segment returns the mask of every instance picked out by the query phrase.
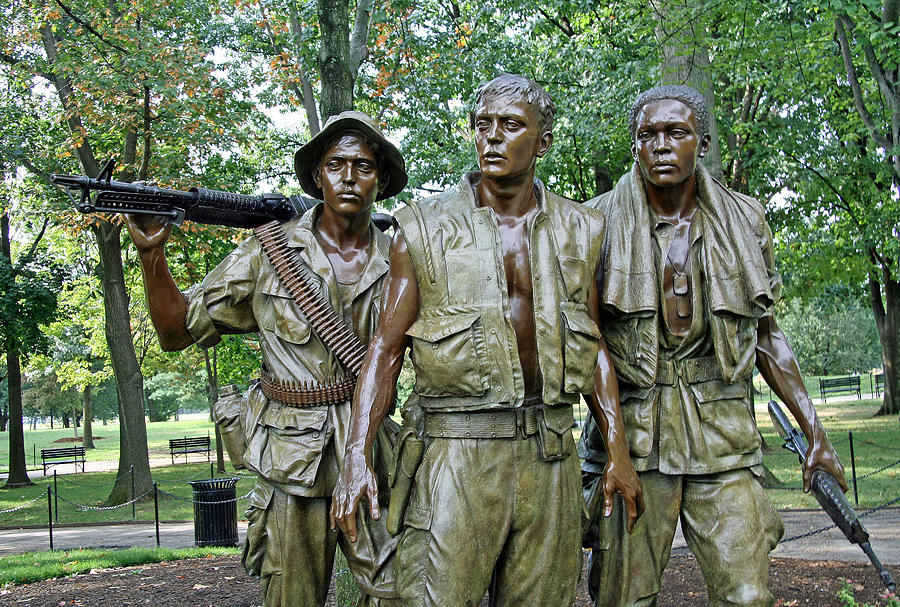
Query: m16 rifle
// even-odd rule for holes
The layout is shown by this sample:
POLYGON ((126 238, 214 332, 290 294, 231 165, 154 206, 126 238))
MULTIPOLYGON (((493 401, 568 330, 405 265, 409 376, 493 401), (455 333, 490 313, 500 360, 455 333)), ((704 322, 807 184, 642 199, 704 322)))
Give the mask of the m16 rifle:
MULTIPOLYGON (((895 589, 895 582, 891 575, 884 567, 870 545, 868 533, 854 510, 849 504, 837 480, 828 472, 821 470, 813 471, 811 483, 811 492, 829 516, 850 542, 858 544, 873 564, 886 588, 892 593, 895 589)), ((802 465, 807 449, 807 445, 803 434, 793 427, 782 409, 775 401, 768 401, 768 411, 777 432, 785 441, 784 448, 797 454, 802 465)))
MULTIPOLYGON (((245 228, 254 228, 273 220, 286 221, 303 214, 318 203, 315 199, 297 195, 287 197, 279 194, 246 195, 194 187, 187 191, 169 189, 141 183, 130 183, 111 180, 116 161, 111 159, 104 165, 96 179, 81 175, 52 174, 51 181, 64 189, 78 211, 82 213, 108 212, 113 213, 147 214, 167 217, 170 224, 180 225, 185 220, 206 224, 245 228), (72 194, 74 189, 80 192, 79 199, 72 194)), ((371 220, 384 232, 391 224, 391 217, 382 213, 374 213, 371 220)))

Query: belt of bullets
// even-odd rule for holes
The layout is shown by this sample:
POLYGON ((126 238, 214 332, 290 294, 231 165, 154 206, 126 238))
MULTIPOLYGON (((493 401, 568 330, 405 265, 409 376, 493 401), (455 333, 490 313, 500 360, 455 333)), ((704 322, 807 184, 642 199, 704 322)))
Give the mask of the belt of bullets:
POLYGON ((287 245, 287 234, 278 220, 255 227, 254 232, 259 239, 267 256, 274 267, 277 275, 288 290, 318 336, 349 372, 354 381, 360 370, 366 350, 365 345, 334 311, 330 304, 322 295, 311 273, 295 252, 291 251, 287 245))
POLYGON ((298 408, 337 404, 352 399, 356 382, 356 376, 343 376, 321 383, 313 381, 295 381, 281 380, 273 377, 266 372, 262 370, 260 381, 261 389, 266 397, 281 404, 298 408))

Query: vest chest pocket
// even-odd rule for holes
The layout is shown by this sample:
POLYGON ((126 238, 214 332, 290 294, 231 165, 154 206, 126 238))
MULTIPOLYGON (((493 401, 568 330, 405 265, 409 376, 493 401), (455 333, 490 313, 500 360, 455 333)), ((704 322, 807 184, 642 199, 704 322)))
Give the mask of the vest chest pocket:
POLYGON ((601 336, 598 326, 587 312, 586 306, 566 301, 561 308, 565 323, 563 352, 564 360, 563 391, 570 394, 588 394, 594 389, 594 379, 599 348, 598 340, 601 336))
POLYGON ((480 334, 480 312, 441 316, 421 317, 416 320, 406 333, 412 338, 412 351, 411 356, 416 372, 415 393, 424 396, 479 395, 486 391, 488 378, 482 373, 483 340, 480 334))
POLYGON ((309 341, 312 328, 287 290, 282 287, 279 282, 262 286, 259 290, 263 293, 262 310, 257 321, 260 328, 276 335, 283 340, 295 344, 303 344, 309 341))

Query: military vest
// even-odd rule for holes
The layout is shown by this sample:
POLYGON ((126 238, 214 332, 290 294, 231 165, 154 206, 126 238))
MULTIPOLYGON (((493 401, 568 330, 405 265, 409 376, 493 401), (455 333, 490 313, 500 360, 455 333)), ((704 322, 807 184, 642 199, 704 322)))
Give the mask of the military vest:
MULTIPOLYGON (((395 220, 404 235, 416 275, 419 294, 419 316, 408 331, 416 380, 414 389, 424 410, 466 411, 521 407, 524 400, 524 381, 510 309, 499 228, 492 208, 476 206, 471 180, 474 173, 446 192, 406 206, 395 213, 395 220)), ((593 389, 600 333, 587 308, 589 288, 595 274, 604 234, 603 214, 548 192, 537 180, 539 207, 526 224, 530 250, 538 363, 543 381, 542 398, 545 404, 572 403, 593 389)))

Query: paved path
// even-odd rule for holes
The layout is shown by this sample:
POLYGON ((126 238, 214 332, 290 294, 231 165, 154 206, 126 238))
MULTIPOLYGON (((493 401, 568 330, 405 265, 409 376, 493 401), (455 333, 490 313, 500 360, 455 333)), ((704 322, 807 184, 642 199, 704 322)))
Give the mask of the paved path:
MULTIPOLYGON (((104 547, 155 546, 155 529, 153 524, 139 524, 67 526, 54 528, 54 548, 63 549, 100 546, 104 547)), ((851 545, 837 528, 807 538, 781 543, 774 552, 773 556, 851 562, 867 562, 867 558, 858 546, 851 545)), ((862 519, 870 534, 872 545, 880 559, 887 564, 900 565, 900 508, 887 508, 862 519)), ((49 547, 47 529, 0 530, 0 556, 27 551, 45 550, 49 547)), ((821 511, 794 511, 781 512, 786 527, 785 538, 790 538, 830 525, 830 519, 821 511)), ((182 548, 194 546, 193 522, 180 523, 161 523, 160 528, 160 544, 165 547, 182 548)), ((686 553, 687 547, 679 529, 673 547, 673 553, 686 553)), ((246 522, 239 522, 239 533, 242 542, 246 532, 246 522)))

